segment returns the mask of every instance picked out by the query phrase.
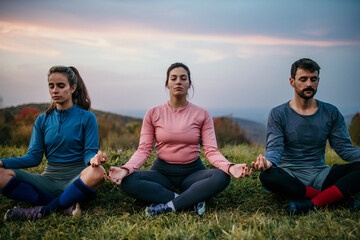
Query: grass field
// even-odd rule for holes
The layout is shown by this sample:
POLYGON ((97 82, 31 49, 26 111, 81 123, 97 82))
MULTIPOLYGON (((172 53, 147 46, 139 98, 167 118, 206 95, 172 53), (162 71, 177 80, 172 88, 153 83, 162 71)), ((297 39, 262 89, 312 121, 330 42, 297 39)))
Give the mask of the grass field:
MULTIPOLYGON (((229 187, 217 196, 206 202, 207 208, 205 217, 201 217, 190 211, 178 212, 149 219, 144 214, 145 203, 139 202, 126 195, 117 187, 107 181, 99 193, 96 200, 81 204, 82 214, 78 217, 67 217, 59 213, 54 213, 45 219, 32 222, 8 222, 0 221, 0 239, 142 239, 360 239, 360 210, 355 211, 338 207, 331 207, 299 216, 287 216, 286 209, 287 201, 270 194, 264 192, 258 179, 259 172, 255 172, 252 176, 244 179, 237 180, 233 178, 229 187)), ((220 150, 229 160, 238 163, 250 163, 265 150, 261 147, 241 145, 234 147, 225 147, 220 150)), ((111 165, 122 165, 130 158, 135 150, 125 150, 119 155, 115 149, 104 149, 110 156, 110 161, 104 165, 107 171, 111 165)), ((0 147, 0 158, 14 157, 26 154, 26 148, 0 147)), ((0 214, 4 214, 6 210, 15 206, 31 206, 27 204, 7 199, 0 195, 0 214)), ((326 157, 328 165, 342 162, 332 150, 327 150, 326 157)), ((28 170, 37 173, 41 173, 45 164, 45 160, 41 166, 28 170)), ((142 169, 148 169, 155 156, 153 153, 142 169)), ((211 167, 202 155, 203 161, 207 167, 211 167)))

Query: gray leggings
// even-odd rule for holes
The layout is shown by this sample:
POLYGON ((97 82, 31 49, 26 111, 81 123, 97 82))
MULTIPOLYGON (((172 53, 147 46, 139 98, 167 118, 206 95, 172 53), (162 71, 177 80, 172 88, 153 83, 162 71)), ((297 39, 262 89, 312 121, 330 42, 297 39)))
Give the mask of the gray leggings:
POLYGON ((20 179, 32 184, 41 190, 54 196, 58 196, 70 185, 77 179, 80 177, 80 173, 87 167, 81 160, 80 162, 60 162, 62 163, 47 162, 46 166, 42 174, 36 174, 21 170, 16 169, 12 169, 15 173, 17 179, 20 179))
POLYGON ((190 207, 199 202, 204 201, 214 196, 225 189, 230 184, 230 176, 221 170, 219 169, 215 169, 207 170, 200 158, 189 164, 170 164, 158 158, 154 160, 151 170, 137 171, 126 177, 121 184, 121 188, 130 195, 140 200, 152 203, 166 203, 172 200, 176 210, 178 210, 190 207), (174 193, 177 188, 182 193, 174 199, 174 193))

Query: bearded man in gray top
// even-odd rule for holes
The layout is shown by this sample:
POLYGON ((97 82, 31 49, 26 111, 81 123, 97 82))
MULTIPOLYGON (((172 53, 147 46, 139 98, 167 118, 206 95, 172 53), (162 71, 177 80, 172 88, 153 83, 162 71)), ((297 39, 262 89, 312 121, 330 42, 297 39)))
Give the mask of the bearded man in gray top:
POLYGON ((266 149, 264 155, 259 155, 256 162, 251 164, 254 169, 262 171, 260 175, 260 180, 265 188, 276 194, 291 199, 289 203, 288 212, 292 214, 306 213, 311 210, 341 201, 348 207, 356 208, 360 207, 360 202, 351 197, 360 191, 360 149, 352 145, 348 131, 343 117, 337 108, 330 104, 314 99, 320 79, 319 77, 320 67, 314 60, 304 58, 295 62, 291 68, 290 84, 294 89, 295 97, 290 101, 272 109, 269 115, 267 126, 266 149), (350 164, 336 164, 331 167, 325 164, 325 152, 327 140, 338 155, 350 164))

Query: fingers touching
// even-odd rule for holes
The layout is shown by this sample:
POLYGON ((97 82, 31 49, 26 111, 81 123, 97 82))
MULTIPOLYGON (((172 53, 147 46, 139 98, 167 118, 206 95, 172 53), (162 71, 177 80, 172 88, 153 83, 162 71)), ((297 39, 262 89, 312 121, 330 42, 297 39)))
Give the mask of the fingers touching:
POLYGON ((256 162, 252 162, 251 164, 252 168, 255 168, 253 169, 263 171, 269 169, 272 165, 272 163, 265 158, 267 157, 264 157, 261 153, 257 158, 256 162))
POLYGON ((108 161, 108 157, 107 157, 106 153, 101 153, 103 152, 99 151, 98 152, 90 161, 90 165, 93 167, 99 166, 100 165, 108 161))

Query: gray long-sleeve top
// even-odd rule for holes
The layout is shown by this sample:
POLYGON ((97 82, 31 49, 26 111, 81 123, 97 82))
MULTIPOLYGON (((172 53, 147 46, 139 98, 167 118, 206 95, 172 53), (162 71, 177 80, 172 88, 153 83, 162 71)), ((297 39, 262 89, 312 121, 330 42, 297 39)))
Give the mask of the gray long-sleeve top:
POLYGON ((348 131, 343 117, 337 108, 330 104, 316 100, 318 103, 318 111, 312 115, 301 115, 296 112, 290 107, 288 102, 272 109, 269 115, 267 126, 266 149, 264 156, 275 165, 280 167, 299 166, 317 166, 324 165, 325 161, 325 150, 328 138, 330 145, 343 160, 350 162, 356 162, 360 161, 360 149, 352 145, 348 131))

